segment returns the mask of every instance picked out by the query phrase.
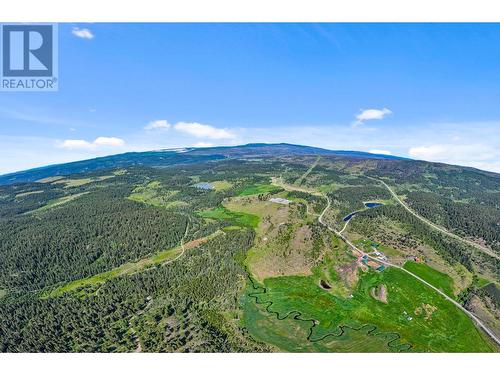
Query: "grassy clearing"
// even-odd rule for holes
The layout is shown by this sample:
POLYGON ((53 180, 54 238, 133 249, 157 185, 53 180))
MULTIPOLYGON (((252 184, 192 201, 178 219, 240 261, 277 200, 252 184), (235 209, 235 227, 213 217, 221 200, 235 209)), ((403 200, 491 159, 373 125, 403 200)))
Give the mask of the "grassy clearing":
POLYGON ((482 277, 478 277, 477 279, 477 283, 476 284, 478 288, 481 288, 491 283, 491 281, 482 277))
POLYGON ((205 218, 212 219, 221 220, 230 222, 233 226, 249 227, 256 228, 259 223, 259 217, 248 213, 232 211, 224 207, 218 207, 213 209, 198 212, 198 215, 205 218))
POLYGON ((55 181, 51 182, 54 184, 65 184, 64 188, 78 187, 84 185, 94 182, 104 181, 112 178, 116 176, 114 175, 108 175, 106 176, 101 176, 93 178, 71 179, 59 179, 55 181))
POLYGON ((64 186, 65 188, 72 187, 76 187, 88 184, 92 182, 94 180, 91 178, 84 178, 80 179, 61 179, 53 182, 52 184, 62 184, 66 185, 64 186))
POLYGON ((221 229, 226 232, 237 231, 242 229, 242 227, 231 225, 233 226, 227 226, 223 228, 221 229))
POLYGON ((266 193, 275 193, 281 191, 281 188, 278 187, 273 185, 267 184, 255 184, 257 185, 252 185, 244 187, 239 193, 239 196, 245 196, 261 194, 266 193))
POLYGON ((453 289, 454 291, 453 279, 448 275, 438 271, 434 269, 426 264, 422 263, 418 263, 409 261, 404 264, 404 268, 411 272, 420 277, 442 291, 449 296, 453 298, 454 296, 453 289))
POLYGON ((51 183, 60 180, 64 178, 64 176, 52 176, 44 178, 43 178, 39 180, 35 181, 37 182, 42 183, 51 183))
POLYGON ((232 198, 223 205, 231 211, 257 216, 260 220, 256 229, 256 236, 254 245, 247 253, 245 264, 257 280, 262 280, 267 277, 282 275, 306 275, 311 273, 310 269, 320 254, 329 251, 325 244, 328 240, 322 236, 322 231, 313 229, 314 224, 304 221, 305 207, 296 204, 284 205, 260 199, 256 196, 232 198))
POLYGON ((89 277, 83 279, 79 279, 65 284, 56 288, 43 293, 41 299, 57 297, 68 292, 74 291, 79 289, 104 283, 109 280, 123 275, 130 274, 175 258, 175 256, 179 255, 182 250, 180 246, 175 248, 160 252, 150 257, 137 262, 124 264, 109 271, 105 272, 89 277))
POLYGON ((83 192, 81 193, 75 194, 62 197, 51 200, 44 206, 38 208, 34 210, 28 212, 25 214, 36 214, 41 213, 53 208, 60 206, 76 199, 83 195, 88 194, 88 192, 83 192))
MULTIPOLYGON (((335 349, 339 351, 381 351, 388 350, 387 343, 399 335, 401 339, 391 343, 392 350, 403 350, 409 348, 403 344, 411 344, 411 351, 424 352, 490 352, 494 350, 492 345, 476 328, 467 316, 451 303, 435 292, 421 283, 416 283, 412 277, 397 269, 390 268, 380 273, 372 272, 364 273, 351 297, 345 298, 335 296, 319 287, 315 275, 306 277, 294 276, 271 278, 263 281, 267 292, 256 295, 261 303, 272 302, 270 310, 278 313, 281 318, 293 311, 301 312, 301 319, 312 319, 318 322, 311 335, 311 340, 318 340, 330 333, 340 334, 339 326, 347 325, 358 329, 367 324, 376 327, 380 337, 385 337, 387 342, 380 346, 380 342, 366 347, 355 347, 351 341, 339 342, 336 338, 330 337, 320 342, 326 345, 329 340, 336 341, 335 349), (370 290, 382 284, 388 286, 388 304, 382 303, 371 296, 370 290)), ((276 315, 262 310, 260 305, 256 308, 254 298, 248 296, 248 290, 244 302, 245 315, 243 323, 254 337, 263 337, 269 332, 275 331, 276 315)), ((300 326, 304 324, 290 318, 282 321, 288 324, 279 326, 285 333, 266 338, 267 342, 283 350, 301 350, 307 343, 307 335, 298 334, 305 331, 300 326)))
MULTIPOLYGON (((246 298, 243 300, 244 306, 244 318, 243 323, 255 339, 272 345, 281 351, 288 352, 390 352, 391 350, 387 346, 384 337, 369 335, 364 331, 346 330, 346 333, 340 337, 331 337, 325 340, 313 343, 306 339, 310 331, 311 323, 291 319, 279 320, 269 314, 266 310, 264 305, 256 304, 252 298, 246 298)), ((250 288, 246 290, 246 294, 252 293, 253 290, 250 288)))
POLYGON ((121 175, 120 173, 116 174, 117 173, 113 173, 113 175, 110 175, 100 176, 94 179, 94 181, 103 181, 113 178, 117 175, 121 175))
POLYGON ((7 291, 3 289, 0 289, 0 299, 1 299, 7 295, 7 291))
POLYGON ((323 281, 330 287, 329 293, 339 297, 346 298, 350 296, 357 286, 359 275, 356 263, 356 259, 346 247, 344 243, 336 237, 332 235, 331 240, 331 244, 327 253, 323 258, 321 264, 313 268, 312 272, 318 285, 323 281))
MULTIPOLYGON (((98 285, 104 283, 109 280, 121 276, 136 273, 148 268, 161 264, 174 259, 182 253, 182 246, 177 246, 177 247, 158 252, 151 256, 140 260, 136 262, 131 262, 127 263, 108 271, 82 279, 78 279, 42 293, 41 298, 43 299, 56 297, 69 292, 78 290, 86 287, 98 285)), ((188 242, 184 246, 185 250, 187 250, 198 246, 212 238, 222 233, 219 231, 206 237, 188 242)))
MULTIPOLYGON (((274 203, 267 201, 262 201, 255 197, 250 197, 242 198, 238 197, 236 198, 232 198, 224 203, 224 207, 231 211, 249 214, 257 217, 262 220, 265 216, 274 217, 280 208, 282 209, 285 207, 282 205, 278 205, 274 203)), ((260 232, 258 228, 257 227, 257 232, 260 232)))
POLYGON ((140 203, 163 208, 172 208, 176 207, 180 205, 187 205, 187 203, 179 201, 171 201, 170 199, 176 195, 179 191, 173 191, 162 189, 161 183, 158 181, 153 181, 145 185, 136 187, 128 198, 130 200, 140 203))
POLYGON ((45 191, 41 190, 35 190, 37 191, 33 191, 21 193, 15 195, 15 197, 16 199, 32 195, 37 194, 43 193, 45 191))
POLYGON ((364 238, 360 238, 353 241, 353 243, 365 251, 365 252, 370 253, 376 250, 383 253, 388 256, 401 256, 400 252, 391 247, 383 245, 375 241, 368 239, 364 238))
POLYGON ((388 246, 380 244, 377 249, 378 250, 382 252, 386 255, 390 257, 396 257, 401 255, 400 251, 388 246))
POLYGON ((311 194, 317 196, 321 194, 317 191, 313 189, 301 186, 294 185, 285 183, 282 178, 272 177, 271 179, 272 185, 279 189, 278 191, 284 190, 289 191, 298 191, 311 194))
POLYGON ((126 268, 129 264, 127 264, 122 266, 115 269, 86 278, 73 281, 51 290, 42 293, 41 298, 44 299, 50 298, 57 297, 69 292, 86 287, 101 284, 108 280, 119 276, 125 274, 126 268))
POLYGON ((210 182, 213 186, 216 191, 220 191, 229 189, 233 187, 233 184, 227 181, 223 180, 222 181, 218 181, 210 182))

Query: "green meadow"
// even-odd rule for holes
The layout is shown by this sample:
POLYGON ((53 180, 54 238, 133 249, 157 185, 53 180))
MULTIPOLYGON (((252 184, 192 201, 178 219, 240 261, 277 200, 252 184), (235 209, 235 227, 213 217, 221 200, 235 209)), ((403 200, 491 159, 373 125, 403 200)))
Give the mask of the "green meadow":
POLYGON ((235 226, 247 227, 256 228, 259 222, 259 217, 251 214, 240 212, 231 211, 222 206, 216 208, 199 212, 198 215, 205 218, 226 221, 230 223, 235 226))
POLYGON ((339 351, 360 351, 359 347, 349 340, 349 337, 360 339, 360 333, 365 332, 367 351, 457 352, 490 352, 494 350, 492 344, 476 328, 467 316, 439 294, 400 270, 394 268, 390 268, 380 273, 372 271, 362 274, 357 287, 351 296, 346 298, 337 296, 319 287, 316 276, 292 276, 271 278, 264 280, 263 288, 255 291, 251 285, 247 289, 243 302, 244 310, 244 324, 252 335, 284 351, 330 351, 332 345, 339 351), (381 284, 386 285, 388 290, 388 304, 381 302, 372 297, 370 291, 381 284), (310 333, 312 322, 297 321, 294 317, 298 315, 302 319, 315 321, 316 325, 310 333), (350 327, 342 334, 342 326, 350 327))
POLYGON ((66 196, 50 200, 47 204, 34 210, 27 212, 27 214, 37 214, 62 205, 74 200, 85 194, 87 194, 87 192, 82 192, 84 193, 80 193, 66 196))
POLYGON ((422 263, 418 263, 409 261, 404 264, 404 268, 409 271, 420 277, 442 291, 449 296, 453 298, 454 297, 453 288, 453 279, 448 275, 438 271, 434 269, 426 264, 422 263))
MULTIPOLYGON (((42 293, 41 298, 43 299, 60 296, 65 293, 78 290, 85 287, 99 285, 109 280, 120 276, 127 275, 142 271, 148 268, 156 266, 172 260, 174 259, 182 253, 183 248, 181 245, 173 248, 157 252, 148 257, 141 259, 136 262, 130 262, 123 264, 108 271, 104 272, 88 277, 72 281, 56 287, 48 289, 42 293)), ((217 231, 207 236, 191 242, 191 243, 198 241, 198 244, 211 239, 223 233, 222 231, 217 231)), ((187 252, 189 245, 189 243, 185 244, 187 252)))
POLYGON ((174 258, 181 253, 182 249, 181 246, 159 252, 148 258, 143 259, 137 262, 129 262, 105 272, 94 275, 86 278, 75 280, 43 292, 41 296, 42 299, 50 298, 59 296, 69 292, 78 290, 87 287, 98 285, 104 283, 109 280, 120 276, 134 273, 165 262, 174 258))

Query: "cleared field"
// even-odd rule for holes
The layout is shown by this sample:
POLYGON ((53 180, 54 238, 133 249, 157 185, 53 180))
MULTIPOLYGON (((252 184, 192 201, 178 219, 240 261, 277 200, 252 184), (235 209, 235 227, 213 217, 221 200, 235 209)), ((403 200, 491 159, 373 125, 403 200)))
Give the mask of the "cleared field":
POLYGON ((365 252, 370 253, 374 252, 375 250, 380 252, 390 257, 394 257, 401 256, 400 252, 392 247, 384 245, 372 240, 361 237, 361 238, 352 241, 355 245, 364 250, 365 252))
POLYGON ((198 215, 205 218, 212 219, 227 221, 236 226, 250 227, 254 228, 258 226, 259 220, 258 216, 242 212, 236 212, 228 209, 224 207, 218 207, 213 209, 204 211, 198 212, 198 215))
POLYGON ((404 268, 420 277, 442 291, 450 297, 454 297, 453 289, 454 291, 453 279, 449 276, 432 268, 426 264, 422 263, 418 263, 409 261, 404 264, 404 268))
POLYGON ((233 188, 233 184, 227 181, 223 180, 221 181, 217 181, 211 182, 211 183, 216 191, 226 190, 231 188, 232 186, 233 188))
MULTIPOLYGON (((272 332, 278 318, 288 322, 288 328, 284 327, 290 334, 284 336, 268 337, 268 342, 284 350, 301 350, 307 341, 318 342, 343 335, 341 327, 346 326, 359 329, 367 325, 376 329, 377 336, 387 338, 387 347, 370 347, 367 351, 382 351, 386 350, 428 352, 490 352, 494 350, 491 343, 478 331, 469 318, 448 301, 421 283, 416 283, 412 277, 397 269, 390 268, 381 273, 371 272, 363 274, 352 297, 344 298, 333 295, 318 286, 318 281, 314 276, 304 277, 294 276, 265 279, 262 289, 246 294, 244 305, 245 311, 244 322, 250 333, 256 337, 262 337, 268 331, 272 332), (382 284, 387 286, 387 304, 376 300, 370 293, 371 289, 382 284), (315 325, 308 335, 297 335, 297 321, 295 317, 310 321, 309 326, 315 325), (255 298, 260 306, 266 306, 267 311, 259 319, 255 307, 255 298), (247 301, 252 300, 254 307, 247 301)), ((357 351, 361 350, 348 341, 338 343, 337 349, 357 351)))
MULTIPOLYGON (((293 319, 292 317, 282 320, 270 317, 265 305, 256 304, 252 299, 246 299, 244 303, 245 318, 243 322, 253 337, 258 340, 268 343, 275 347, 280 351, 291 352, 393 352, 387 345, 387 339, 381 335, 377 335, 367 334, 366 329, 357 331, 349 329, 345 329, 345 333, 341 336, 337 337, 329 337, 318 342, 312 342, 306 339, 311 329, 311 323, 293 319)), ((251 293, 252 289, 248 289, 246 293, 251 293)))
POLYGON ((153 181, 145 185, 136 187, 128 198, 133 201, 157 207, 167 208, 171 208, 175 207, 179 205, 187 205, 187 203, 178 201, 171 201, 171 198, 175 196, 179 191, 168 190, 162 189, 162 184, 158 181, 153 181))
POLYGON ((68 292, 74 291, 86 287, 101 284, 109 280, 120 276, 134 273, 166 262, 174 259, 181 254, 184 247, 184 251, 194 248, 202 244, 216 236, 222 234, 222 231, 218 231, 213 234, 205 237, 188 242, 182 246, 178 246, 174 248, 158 252, 151 256, 140 260, 136 262, 132 262, 126 263, 109 271, 101 273, 82 279, 76 280, 46 291, 42 293, 41 298, 43 299, 56 297, 68 292))
POLYGON ((41 213, 47 210, 60 206, 78 198, 83 195, 87 194, 89 192, 84 192, 82 193, 75 194, 67 196, 66 196, 49 201, 46 205, 31 211, 30 211, 25 214, 32 214, 41 213))
POLYGON ((72 187, 76 187, 88 184, 92 182, 94 180, 91 178, 84 178, 80 179, 60 179, 51 183, 56 184, 62 184, 66 185, 64 186, 65 188, 72 187))
POLYGON ((38 191, 33 191, 21 193, 15 195, 15 197, 16 199, 32 195, 37 194, 43 193, 45 191, 41 190, 36 190, 38 191))
POLYGON ((49 183, 54 182, 58 180, 60 180, 64 178, 64 176, 53 176, 44 178, 41 179, 36 181, 36 182, 43 183, 49 183))
POLYGON ((248 251, 245 264, 256 278, 260 281, 267 277, 283 275, 307 275, 311 273, 311 268, 322 254, 328 251, 332 236, 312 220, 304 221, 305 206, 301 204, 277 204, 271 201, 260 199, 256 196, 234 198, 224 203, 225 207, 232 211, 241 212, 256 216, 260 218, 256 231, 257 235, 254 242, 254 246, 248 251))
POLYGON ((93 178, 71 179, 58 179, 54 181, 51 182, 54 184, 65 184, 64 188, 78 187, 84 185, 94 182, 97 182, 106 180, 115 177, 115 175, 108 175, 106 176, 101 176, 93 178))
POLYGON ((245 187, 239 192, 239 196, 246 196, 259 194, 268 193, 274 193, 278 192, 282 189, 278 187, 273 185, 267 184, 255 184, 257 185, 253 185, 245 187))

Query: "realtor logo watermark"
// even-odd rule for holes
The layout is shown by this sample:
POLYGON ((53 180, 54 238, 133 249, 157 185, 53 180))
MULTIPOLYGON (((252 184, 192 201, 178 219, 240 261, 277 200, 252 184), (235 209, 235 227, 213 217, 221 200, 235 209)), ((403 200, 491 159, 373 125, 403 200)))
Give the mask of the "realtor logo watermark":
POLYGON ((0 36, 1 44, 0 73, 0 90, 5 91, 58 91, 58 61, 57 24, 1 24, 0 36))

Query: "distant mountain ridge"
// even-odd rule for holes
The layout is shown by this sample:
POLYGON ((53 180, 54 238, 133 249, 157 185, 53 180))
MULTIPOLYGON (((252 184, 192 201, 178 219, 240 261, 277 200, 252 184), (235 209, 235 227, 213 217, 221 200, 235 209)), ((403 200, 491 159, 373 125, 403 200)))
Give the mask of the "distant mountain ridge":
POLYGON ((405 160, 410 160, 412 159, 389 155, 375 154, 367 152, 358 151, 332 150, 310 146, 290 144, 286 143, 269 144, 265 143, 251 143, 246 145, 234 146, 224 146, 201 148, 186 148, 192 154, 203 155, 216 153, 229 157, 274 156, 299 155, 330 155, 347 156, 363 158, 382 159, 405 160))
POLYGON ((237 158, 304 155, 328 155, 355 158, 401 160, 412 160, 398 156, 375 154, 358 151, 330 150, 316 147, 282 143, 274 144, 258 143, 235 146, 227 146, 200 148, 186 148, 139 152, 132 152, 67 163, 51 165, 7 174, 0 176, 0 185, 28 182, 33 182, 46 177, 82 173, 104 169, 115 168, 124 168, 134 166, 167 166, 179 164, 187 164, 204 161, 237 158))

